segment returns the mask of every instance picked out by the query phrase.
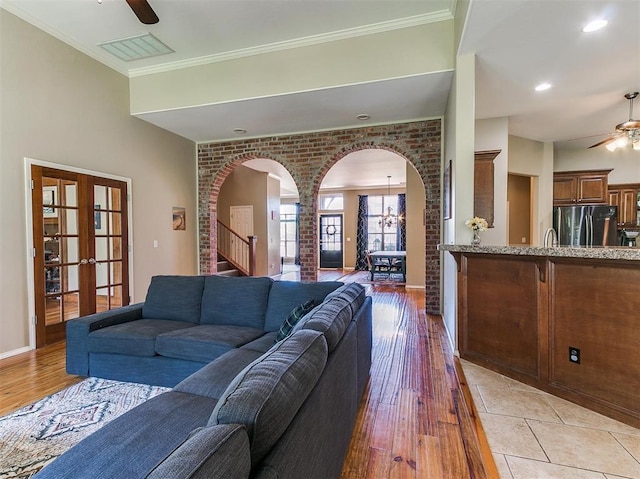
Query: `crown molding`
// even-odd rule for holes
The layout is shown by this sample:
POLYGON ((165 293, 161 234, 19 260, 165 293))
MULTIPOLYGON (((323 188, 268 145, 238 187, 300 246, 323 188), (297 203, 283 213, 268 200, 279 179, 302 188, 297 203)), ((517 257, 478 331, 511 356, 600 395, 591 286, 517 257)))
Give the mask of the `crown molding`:
POLYGON ((95 60, 123 75, 129 76, 128 69, 124 66, 114 57, 110 54, 105 53, 101 54, 95 50, 91 50, 85 47, 74 39, 63 32, 48 25, 22 10, 14 4, 0 1, 0 8, 1 8, 33 26, 59 40, 95 60))
POLYGON ((375 24, 291 40, 231 51, 180 61, 172 62, 154 66, 129 69, 128 74, 129 78, 171 71, 258 55, 314 45, 390 31, 453 19, 453 14, 449 9, 375 24))

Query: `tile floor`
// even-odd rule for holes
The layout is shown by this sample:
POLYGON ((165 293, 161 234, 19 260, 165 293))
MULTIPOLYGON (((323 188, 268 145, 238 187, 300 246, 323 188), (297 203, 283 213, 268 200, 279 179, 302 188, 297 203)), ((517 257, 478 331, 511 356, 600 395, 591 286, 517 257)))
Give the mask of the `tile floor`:
POLYGON ((462 366, 499 472, 501 479, 614 479, 629 478, 640 479, 640 430, 601 415, 461 359, 462 366))

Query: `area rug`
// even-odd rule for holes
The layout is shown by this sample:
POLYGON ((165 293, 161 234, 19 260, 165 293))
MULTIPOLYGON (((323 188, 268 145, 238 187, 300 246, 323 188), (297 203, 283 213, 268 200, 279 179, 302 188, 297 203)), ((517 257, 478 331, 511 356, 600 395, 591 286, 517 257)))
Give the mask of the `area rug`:
POLYGON ((51 461, 84 438, 120 415, 147 400, 169 389, 167 388, 95 378, 88 378, 81 382, 0 418, 0 479, 29 478, 51 461))

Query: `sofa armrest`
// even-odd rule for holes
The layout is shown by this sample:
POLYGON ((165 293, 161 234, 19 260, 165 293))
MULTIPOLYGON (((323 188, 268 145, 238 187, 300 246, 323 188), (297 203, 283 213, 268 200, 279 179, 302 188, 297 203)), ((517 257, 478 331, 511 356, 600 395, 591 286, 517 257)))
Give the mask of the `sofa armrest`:
POLYGON ((114 325, 132 321, 142 319, 142 311, 143 303, 131 305, 70 320, 66 324, 66 369, 69 374, 75 374, 83 376, 89 376, 88 336, 90 332, 103 328, 114 325))

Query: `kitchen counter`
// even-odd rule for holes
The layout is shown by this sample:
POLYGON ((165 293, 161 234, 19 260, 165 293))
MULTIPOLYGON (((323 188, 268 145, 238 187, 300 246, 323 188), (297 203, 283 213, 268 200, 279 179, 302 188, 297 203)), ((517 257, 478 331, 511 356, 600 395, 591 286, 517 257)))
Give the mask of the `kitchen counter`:
POLYGON ((520 246, 460 245, 454 244, 439 244, 438 249, 442 251, 448 251, 452 253, 471 253, 501 255, 516 255, 546 257, 583 258, 615 260, 623 260, 640 261, 640 247, 617 246, 589 247, 562 246, 554 247, 520 246))
POLYGON ((458 350, 463 358, 636 427, 640 427, 640 286, 640 247, 557 247, 440 245, 439 250, 450 252, 457 264, 457 300, 458 350), (578 351, 578 361, 574 359, 573 351, 578 351))

